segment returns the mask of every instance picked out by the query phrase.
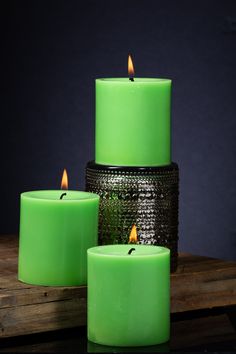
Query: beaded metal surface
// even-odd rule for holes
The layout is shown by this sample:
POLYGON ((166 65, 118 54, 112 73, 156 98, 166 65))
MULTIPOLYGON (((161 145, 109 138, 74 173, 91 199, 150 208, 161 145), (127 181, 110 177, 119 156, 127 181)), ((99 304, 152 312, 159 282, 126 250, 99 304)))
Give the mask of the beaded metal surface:
POLYGON ((167 166, 159 167, 122 167, 98 165, 93 162, 88 162, 86 169, 86 191, 94 192, 100 195, 99 236, 99 244, 107 244, 128 243, 129 235, 131 228, 134 223, 137 227, 138 233, 138 243, 145 244, 160 245, 170 248, 171 252, 171 272, 175 271, 177 267, 178 245, 178 209, 179 179, 178 166, 175 162, 167 166))

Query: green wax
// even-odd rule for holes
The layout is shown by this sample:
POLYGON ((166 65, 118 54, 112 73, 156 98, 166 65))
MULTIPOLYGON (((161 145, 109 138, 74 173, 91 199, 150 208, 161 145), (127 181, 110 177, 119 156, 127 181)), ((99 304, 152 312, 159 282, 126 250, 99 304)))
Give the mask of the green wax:
POLYGON ((171 102, 171 80, 167 79, 149 78, 134 78, 133 82, 127 78, 112 78, 108 79, 96 79, 96 129, 95 160, 97 164, 124 166, 159 166, 171 164, 171 122, 170 118, 171 102))
POLYGON ((87 284, 87 249, 97 245, 98 216, 99 196, 95 194, 86 192, 58 190, 41 190, 21 193, 20 228, 19 258, 18 271, 18 279, 29 284, 39 285, 62 286, 71 286, 87 284), (63 199, 59 199, 62 193, 66 193, 63 199))
POLYGON ((108 245, 90 248, 88 251, 88 339, 93 342, 103 345, 116 346, 144 346, 161 344, 169 340, 170 312, 170 253, 169 249, 162 247, 146 245, 108 245), (132 248, 136 249, 130 254, 127 253, 132 248))

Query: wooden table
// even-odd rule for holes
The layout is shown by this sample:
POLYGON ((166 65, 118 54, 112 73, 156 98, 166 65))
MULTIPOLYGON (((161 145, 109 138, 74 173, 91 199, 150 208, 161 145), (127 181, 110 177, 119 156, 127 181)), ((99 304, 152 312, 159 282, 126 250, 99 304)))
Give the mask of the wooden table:
MULTIPOLYGON (((85 329, 86 321, 86 287, 53 287, 33 286, 19 282, 17 276, 18 237, 14 236, 0 236, 0 335, 5 350, 18 351, 17 347, 11 346, 20 342, 20 347, 24 351, 29 351, 35 347, 42 351, 50 351, 50 346, 55 347, 67 348, 74 345, 77 347, 86 337, 85 329), (33 344, 23 345, 24 341, 29 342, 29 338, 36 338, 33 344), (45 337, 50 330, 51 341, 44 343, 45 337), (78 332, 82 337, 78 338, 78 332)), ((222 343, 226 340, 236 346, 235 319, 234 315, 236 306, 236 262, 227 262, 222 260, 180 253, 178 271, 171 275, 171 303, 172 333, 170 345, 173 350, 183 349, 183 341, 186 348, 207 344, 211 338, 212 343, 222 343)))

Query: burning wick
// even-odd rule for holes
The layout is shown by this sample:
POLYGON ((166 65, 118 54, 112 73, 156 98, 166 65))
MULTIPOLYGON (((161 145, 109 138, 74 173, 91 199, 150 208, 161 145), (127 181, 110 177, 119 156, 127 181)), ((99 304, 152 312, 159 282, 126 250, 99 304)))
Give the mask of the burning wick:
POLYGON ((128 70, 129 80, 133 82, 134 80, 134 68, 131 56, 129 54, 128 59, 128 70))
MULTIPOLYGON (((68 177, 66 169, 64 169, 63 172, 63 174, 61 182, 61 189, 68 189, 68 177)), ((64 192, 60 197, 60 199, 64 199, 62 198, 68 194, 64 192)))
POLYGON ((129 256, 134 250, 135 252, 135 248, 131 248, 128 252, 129 256))

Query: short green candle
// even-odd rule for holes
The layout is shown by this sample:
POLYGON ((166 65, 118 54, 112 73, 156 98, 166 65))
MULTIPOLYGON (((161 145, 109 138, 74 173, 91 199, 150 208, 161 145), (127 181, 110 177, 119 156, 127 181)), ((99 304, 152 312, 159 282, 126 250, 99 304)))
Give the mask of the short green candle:
POLYGON ((107 78, 105 79, 96 79, 96 125, 95 158, 96 163, 105 165, 128 166, 159 166, 171 164, 171 121, 170 117, 171 103, 171 80, 167 79, 149 78, 134 78, 133 82, 126 78, 107 78))
POLYGON ((42 190, 21 193, 20 228, 19 259, 18 270, 18 279, 29 284, 55 286, 71 286, 87 284, 87 249, 97 245, 98 216, 99 196, 93 193, 68 190, 69 191, 57 190, 42 190), (61 200, 60 198, 64 191, 66 193, 61 200))
POLYGON ((162 247, 146 245, 108 245, 95 247, 88 249, 88 339, 93 342, 103 345, 116 346, 144 346, 160 344, 169 341, 170 323, 170 253, 169 249, 162 247), (128 255, 131 248, 135 249, 128 255))

